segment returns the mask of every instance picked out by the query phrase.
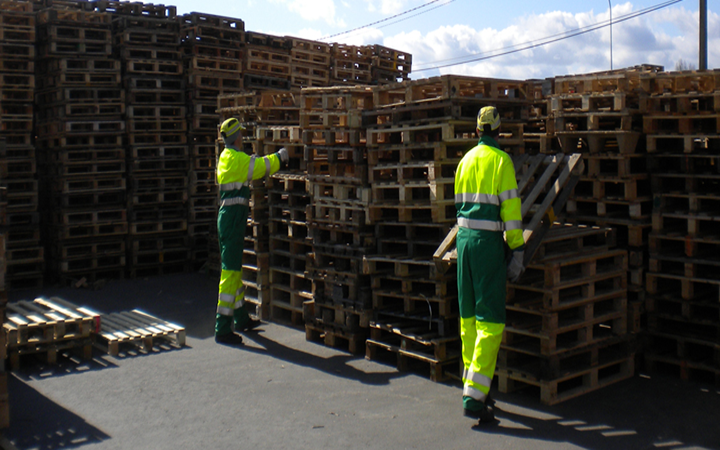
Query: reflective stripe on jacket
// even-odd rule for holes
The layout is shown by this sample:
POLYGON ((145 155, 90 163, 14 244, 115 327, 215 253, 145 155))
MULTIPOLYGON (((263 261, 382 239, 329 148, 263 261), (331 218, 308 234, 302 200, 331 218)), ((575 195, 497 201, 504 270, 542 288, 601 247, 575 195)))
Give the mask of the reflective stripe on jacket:
POLYGON ((232 204, 248 204, 234 198, 249 198, 249 189, 242 189, 249 186, 250 181, 268 177, 278 171, 280 167, 280 159, 276 153, 261 158, 254 155, 248 155, 235 147, 226 147, 221 154, 217 164, 216 176, 219 187, 221 206, 228 206, 232 204))
POLYGON ((462 159, 458 165, 455 180, 455 199, 457 211, 458 225, 467 228, 494 231, 505 230, 507 243, 512 250, 524 245, 522 231, 521 200, 518 194, 514 167, 510 156, 500 149, 496 141, 489 137, 483 136, 476 147, 472 148, 462 159))

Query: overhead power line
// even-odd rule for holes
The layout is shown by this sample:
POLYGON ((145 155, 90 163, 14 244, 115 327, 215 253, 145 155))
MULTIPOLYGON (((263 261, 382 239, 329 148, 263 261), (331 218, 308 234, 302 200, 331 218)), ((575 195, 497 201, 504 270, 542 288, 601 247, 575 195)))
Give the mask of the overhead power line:
MULTIPOLYGON (((344 32, 338 33, 321 38, 319 40, 324 40, 338 36, 344 35, 385 22, 392 20, 396 18, 410 13, 426 7, 432 4, 439 2, 444 0, 432 0, 424 4, 383 19, 344 32)), ((412 17, 430 11, 429 10, 412 16, 412 17)), ((451 0, 444 4, 448 4, 456 0, 451 0)), ((443 4, 438 6, 444 6, 443 4)), ((400 22, 401 20, 397 21, 400 22)))
MULTIPOLYGON (((540 39, 510 46, 486 52, 455 58, 431 62, 425 64, 435 64, 447 61, 459 61, 457 62, 434 66, 420 69, 413 67, 413 72, 419 72, 438 69, 490 59, 539 47, 574 37, 592 32, 610 25, 610 21, 605 21, 599 23, 553 35, 540 39), (477 56, 479 55, 488 55, 486 56, 477 56)), ((615 24, 626 21, 673 5, 681 2, 684 0, 672 0, 616 18, 611 23, 615 24)))

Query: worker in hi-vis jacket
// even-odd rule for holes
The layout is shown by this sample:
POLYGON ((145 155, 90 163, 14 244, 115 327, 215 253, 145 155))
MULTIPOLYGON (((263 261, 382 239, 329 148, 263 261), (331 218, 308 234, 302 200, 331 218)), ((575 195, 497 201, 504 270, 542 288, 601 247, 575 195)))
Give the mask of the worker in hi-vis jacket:
POLYGON ((495 107, 489 106, 479 110, 477 121, 478 144, 465 155, 458 165, 455 177, 455 196, 458 230, 456 239, 461 341, 464 370, 463 377, 463 415, 485 422, 494 420, 493 401, 489 394, 505 323, 506 278, 516 282, 524 270, 523 261, 524 240, 522 232, 521 201, 518 194, 515 170, 510 156, 499 148, 500 115, 495 107), (512 254, 506 259, 503 232, 512 254))
POLYGON ((242 337, 237 333, 251 330, 260 325, 260 321, 251 319, 244 305, 245 293, 242 277, 242 269, 244 242, 249 208, 250 181, 268 177, 279 170, 289 160, 287 151, 284 147, 275 153, 262 157, 246 154, 242 148, 242 133, 245 128, 236 118, 230 118, 222 123, 220 131, 225 147, 218 160, 216 173, 220 196, 220 200, 217 224, 222 267, 220 280, 215 329, 215 340, 219 343, 231 345, 242 345, 242 337))

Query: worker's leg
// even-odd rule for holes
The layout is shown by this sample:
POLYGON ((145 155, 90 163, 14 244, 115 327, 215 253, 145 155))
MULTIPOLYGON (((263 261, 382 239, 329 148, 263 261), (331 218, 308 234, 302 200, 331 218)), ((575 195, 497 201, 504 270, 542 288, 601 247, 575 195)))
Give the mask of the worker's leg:
POLYGON ((505 310, 506 268, 504 260, 504 250, 502 238, 498 233, 468 230, 464 233, 458 232, 458 241, 463 240, 465 245, 458 244, 458 277, 463 286, 470 284, 472 288, 462 287, 460 295, 466 297, 471 294, 475 297, 471 300, 464 298, 461 302, 461 333, 463 337, 463 359, 465 367, 463 397, 464 408, 473 412, 483 408, 490 390, 505 321, 505 310))
POLYGON ((242 264, 245 232, 247 217, 247 206, 232 206, 228 208, 221 208, 218 217, 218 230, 222 268, 218 300, 218 308, 216 318, 216 335, 226 335, 232 332, 232 324, 238 325, 238 321, 247 321, 247 313, 244 308, 244 287, 242 281, 242 264))
POLYGON ((236 300, 240 291, 244 299, 244 294, 242 280, 242 271, 227 270, 223 269, 221 273, 221 278, 219 287, 218 304, 216 318, 215 335, 226 335, 232 333, 232 324, 239 305, 236 300))

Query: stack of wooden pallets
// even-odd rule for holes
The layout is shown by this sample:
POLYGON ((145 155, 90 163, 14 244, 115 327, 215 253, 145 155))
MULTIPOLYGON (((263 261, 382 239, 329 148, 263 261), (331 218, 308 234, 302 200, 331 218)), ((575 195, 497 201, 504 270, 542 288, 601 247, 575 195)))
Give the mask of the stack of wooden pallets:
POLYGON ((8 356, 12 370, 19 369, 21 356, 31 354, 43 356, 47 364, 56 364, 58 353, 65 350, 79 350, 84 359, 92 358, 93 333, 99 325, 99 320, 97 316, 51 299, 39 298, 32 301, 24 300, 7 304, 7 318, 3 326, 3 332, 6 336, 8 356))
POLYGON ((370 84, 372 81, 372 73, 371 69, 373 53, 373 49, 368 46, 359 46, 333 43, 331 47, 332 60, 330 81, 332 85, 357 85, 370 84))
POLYGON ((128 276, 133 277, 183 272, 188 271, 190 259, 190 244, 187 232, 188 212, 187 203, 190 156, 188 143, 183 68, 180 49, 180 23, 176 18, 148 17, 121 12, 113 20, 115 48, 122 63, 127 102, 128 174, 128 215, 129 229, 128 252, 128 276))
POLYGON ((249 31, 246 34, 246 46, 244 60, 244 85, 246 89, 289 89, 291 78, 291 41, 287 38, 249 31))
MULTIPOLYGON (((0 186, 0 319, 4 324, 7 299, 7 294, 5 282, 6 264, 6 219, 5 215, 7 206, 6 195, 6 188, 0 186)), ((9 427, 9 403, 7 383, 7 374, 5 370, 5 365, 7 346, 5 333, 0 331, 0 430, 9 427)), ((0 136, 0 157, 4 157, 5 147, 5 139, 0 136)), ((2 183, 2 174, 0 174, 0 183, 2 183)))
POLYGON ((548 129, 557 136, 564 152, 583 152, 586 163, 586 172, 579 182, 567 205, 568 219, 575 223, 612 227, 618 230, 618 245, 628 250, 628 289, 631 314, 630 321, 631 331, 640 332, 644 300, 644 277, 647 266, 647 240, 651 225, 652 197, 644 143, 642 139, 642 125, 645 97, 641 80, 641 75, 656 72, 656 67, 641 67, 631 70, 555 78, 556 93, 551 98, 551 117, 548 129))
POLYGON ((291 86, 296 88, 307 87, 321 87, 329 85, 331 58, 331 45, 324 43, 291 37, 286 37, 291 44, 291 48, 290 52, 291 86))
POLYGON ((77 9, 62 9, 54 7, 37 12, 40 56, 37 60, 37 100, 42 107, 38 109, 38 156, 43 174, 41 186, 46 226, 45 233, 50 239, 48 264, 57 281, 67 284, 84 280, 90 283, 103 278, 123 278, 125 269, 127 222, 126 183, 126 154, 123 146, 125 105, 124 90, 121 85, 121 63, 112 59, 111 14, 77 9))
POLYGON ((347 343, 351 352, 362 351, 370 316, 371 302, 368 276, 362 274, 362 258, 374 245, 367 209, 369 202, 367 154, 361 112, 373 109, 373 94, 371 89, 362 87, 305 88, 301 95, 300 126, 302 130, 311 200, 307 221, 312 241, 312 251, 307 270, 312 281, 314 309, 305 317, 307 339, 323 338, 327 344, 347 343))
MULTIPOLYGON (((235 116, 246 128, 242 145, 246 152, 260 157, 276 152, 286 141, 292 155, 297 169, 301 156, 298 145, 299 135, 298 129, 283 134, 279 129, 277 135, 274 130, 286 123, 299 123, 299 93, 291 91, 264 91, 220 96, 218 100, 218 110, 224 120, 235 116)), ((271 207, 268 201, 268 190, 271 185, 269 178, 251 181, 250 208, 247 225, 243 261, 243 281, 245 285, 245 293, 246 305, 252 305, 251 314, 261 319, 268 319, 270 315, 270 241, 271 229, 275 230, 273 234, 281 234, 275 227, 279 226, 277 222, 270 220, 271 207)), ((218 267, 219 259, 212 254, 211 266, 218 267)), ((224 147, 220 140, 217 145, 220 152, 224 147)), ((214 241, 216 230, 213 230, 211 241, 214 241)))
POLYGON ((445 76, 410 82, 391 84, 375 89, 376 108, 366 113, 369 154, 369 179, 372 191, 370 210, 377 241, 376 255, 365 257, 365 273, 372 276, 374 320, 371 324, 371 338, 367 342, 367 354, 371 359, 379 356, 379 348, 396 354, 399 368, 414 360, 429 363, 432 380, 440 380, 457 372, 460 346, 457 325, 457 280, 454 272, 444 273, 437 271, 432 255, 455 221, 454 174, 462 155, 477 143, 476 116, 481 107, 495 104, 503 117, 503 134, 500 144, 510 153, 523 153, 522 122, 528 115, 523 82, 450 76, 445 76))
POLYGON ((504 392, 528 386, 539 387, 542 403, 554 404, 632 376, 634 372, 634 355, 627 330, 627 251, 615 248, 613 229, 556 224, 549 232, 519 283, 509 285, 507 304, 507 321, 498 361, 499 391, 504 392))
POLYGON ((371 72, 373 84, 383 84, 400 82, 409 80, 409 76, 412 66, 412 55, 408 53, 403 52, 379 45, 373 45, 373 50, 371 72))
POLYGON ((31 3, 22 1, 12 1, 2 0, 0 4, 0 98, 0 138, 5 139, 5 147, 0 164, 0 185, 6 189, 6 209, 4 213, 8 227, 6 238, 6 283, 9 288, 39 287, 43 285, 44 265, 44 250, 41 246, 39 204, 36 155, 33 139, 33 105, 35 94, 36 25, 31 3))
POLYGON ((654 201, 650 247, 650 264, 647 282, 648 331, 651 339, 644 359, 651 370, 675 374, 685 380, 690 379, 720 384, 720 308, 719 304, 720 282, 717 275, 720 264, 717 251, 720 245, 716 224, 720 219, 719 171, 720 157, 720 102, 717 95, 720 85, 720 70, 700 72, 680 72, 660 73, 646 77, 649 94, 647 113, 644 117, 647 137, 654 201))
POLYGON ((217 97, 222 95, 243 92, 244 24, 241 20, 193 12, 180 17, 184 71, 188 81, 186 95, 188 103, 188 130, 191 167, 190 172, 188 233, 191 239, 192 261, 196 268, 207 262, 209 230, 214 227, 217 211, 217 187, 215 181, 215 146, 218 135, 217 97))

